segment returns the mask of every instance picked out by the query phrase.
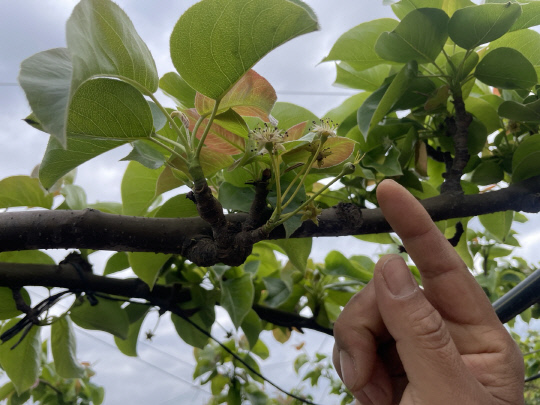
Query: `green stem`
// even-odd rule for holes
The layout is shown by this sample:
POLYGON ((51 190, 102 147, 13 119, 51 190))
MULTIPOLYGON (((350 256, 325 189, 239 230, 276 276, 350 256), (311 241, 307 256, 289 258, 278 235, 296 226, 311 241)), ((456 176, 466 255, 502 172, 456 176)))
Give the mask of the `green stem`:
POLYGON ((170 139, 162 135, 155 133, 154 133, 152 137, 150 139, 154 141, 156 138, 171 144, 172 145, 180 149, 182 151, 180 152, 186 153, 186 151, 185 147, 181 144, 170 139))
POLYGON ((150 140, 168 151, 173 155, 174 155, 182 161, 187 165, 187 160, 181 155, 176 151, 153 137, 151 137, 150 140))
MULTIPOLYGON (((200 155, 200 154, 206 138, 209 132, 212 125, 214 119, 217 114, 218 108, 219 108, 219 104, 221 100, 217 99, 219 100, 215 100, 215 104, 212 111, 205 129, 202 135, 196 150, 195 154, 195 158, 198 162, 200 155)), ((192 139, 196 139, 196 131, 195 133, 195 134, 192 139)), ((200 117, 204 119, 204 116, 200 117)), ((194 128, 197 129, 199 128, 194 128)))
POLYGON ((270 151, 270 156, 276 184, 276 192, 277 194, 276 207, 272 215, 273 219, 277 218, 281 215, 282 209, 282 196, 281 191, 280 172, 279 163, 272 151, 270 151))
MULTIPOLYGON (((293 200, 297 194, 300 190, 307 176, 308 175, 315 160, 319 155, 322 149, 325 140, 321 139, 319 142, 319 145, 315 153, 315 154, 312 155, 301 180, 298 184, 294 192, 288 200, 283 206, 283 209, 287 207, 293 200)), ((288 191, 288 188, 284 194, 284 198, 286 197, 285 196, 289 190, 288 191)), ((293 182, 289 187, 292 186, 293 182)))
POLYGON ((313 201, 316 198, 344 176, 351 173, 355 170, 347 170, 344 168, 338 176, 337 176, 320 190, 313 195, 305 202, 300 206, 292 212, 284 215, 277 221, 271 224, 271 230, 276 227, 282 224, 287 220, 297 214, 313 201))
POLYGON ((205 115, 200 116, 195 125, 193 130, 191 134, 190 143, 191 144, 193 145, 193 150, 194 148, 194 139, 196 139, 196 135, 200 126, 203 121, 207 116, 207 114, 203 114, 205 115))

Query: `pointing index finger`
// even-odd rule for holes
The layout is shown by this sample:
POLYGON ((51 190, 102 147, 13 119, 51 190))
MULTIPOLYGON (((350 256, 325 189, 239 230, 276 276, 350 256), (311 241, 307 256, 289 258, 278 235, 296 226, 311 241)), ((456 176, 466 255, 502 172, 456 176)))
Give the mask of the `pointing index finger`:
POLYGON ((384 180, 378 187, 377 192, 378 202, 385 217, 392 228, 400 237, 408 253, 417 266, 421 274, 426 297, 445 318, 458 323, 475 324, 488 324, 495 323, 500 324, 485 294, 455 250, 438 229, 424 208, 408 191, 392 180, 384 180))

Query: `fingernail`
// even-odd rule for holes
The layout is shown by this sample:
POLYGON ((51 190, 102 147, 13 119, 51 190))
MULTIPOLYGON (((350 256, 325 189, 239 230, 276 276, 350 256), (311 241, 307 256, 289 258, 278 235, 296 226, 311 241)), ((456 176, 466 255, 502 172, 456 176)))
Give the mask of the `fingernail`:
POLYGON ((392 257, 383 264, 382 271, 382 275, 389 290, 397 298, 403 298, 413 293, 418 287, 418 286, 407 266, 400 257, 392 257))
POLYGON ((348 389, 352 389, 356 381, 356 368, 354 362, 352 358, 348 353, 341 349, 340 354, 340 359, 341 371, 343 379, 343 382, 348 389))

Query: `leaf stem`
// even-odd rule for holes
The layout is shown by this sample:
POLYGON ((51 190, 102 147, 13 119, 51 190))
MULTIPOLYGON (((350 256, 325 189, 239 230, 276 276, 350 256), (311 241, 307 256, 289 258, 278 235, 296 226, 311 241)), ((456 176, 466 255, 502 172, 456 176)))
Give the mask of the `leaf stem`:
POLYGON ((179 148, 182 152, 186 153, 186 149, 185 149, 184 145, 183 145, 168 138, 162 135, 155 133, 154 133, 152 137, 149 139, 153 140, 156 139, 156 138, 171 144, 172 145, 179 148))
MULTIPOLYGON (((183 156, 173 149, 161 142, 155 138, 154 137, 150 137, 150 140, 168 151, 173 155, 177 157, 187 165, 187 161, 183 156)), ((159 134, 154 134, 157 135, 159 134)))
POLYGON ((274 156, 273 151, 270 151, 270 155, 272 167, 274 173, 276 184, 276 192, 277 194, 276 207, 272 215, 272 219, 280 216, 282 211, 282 200, 281 187, 279 162, 275 155, 274 156))
MULTIPOLYGON (((212 111, 205 129, 199 141, 195 154, 195 158, 198 162, 200 155, 200 154, 206 138, 209 132, 212 125, 214 119, 217 114, 217 113, 219 106, 221 100, 220 99, 216 100, 215 99, 215 104, 212 111)), ((194 132, 193 140, 197 139, 196 138, 196 132, 194 132)), ((204 115, 200 117, 204 119, 205 116, 204 115)), ((198 128, 194 129, 198 130, 198 128)))

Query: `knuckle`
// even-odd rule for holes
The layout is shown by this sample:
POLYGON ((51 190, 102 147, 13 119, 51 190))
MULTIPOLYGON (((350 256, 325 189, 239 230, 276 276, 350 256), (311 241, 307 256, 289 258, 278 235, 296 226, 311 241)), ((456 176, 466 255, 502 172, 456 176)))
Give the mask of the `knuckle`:
POLYGON ((436 309, 430 305, 424 305, 415 310, 409 317, 410 327, 415 337, 424 348, 430 350, 439 350, 448 346, 451 342, 451 338, 443 319, 436 309))

